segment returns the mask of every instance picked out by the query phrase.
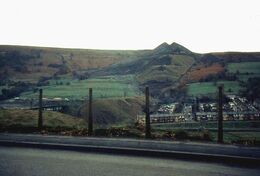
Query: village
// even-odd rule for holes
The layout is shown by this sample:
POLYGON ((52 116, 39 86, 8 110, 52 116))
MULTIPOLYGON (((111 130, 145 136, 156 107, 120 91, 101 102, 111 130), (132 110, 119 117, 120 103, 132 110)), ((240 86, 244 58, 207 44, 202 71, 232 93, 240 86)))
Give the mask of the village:
MULTIPOLYGON (((176 102, 168 104, 163 104, 159 107, 157 111, 151 115, 151 119, 152 123, 160 122, 164 123, 171 122, 182 122, 205 121, 216 121, 218 116, 218 106, 216 102, 204 102, 200 103, 199 101, 194 100, 193 102, 183 103, 176 102)), ((259 112, 260 103, 258 102, 250 103, 246 98, 240 97, 236 95, 228 95, 228 101, 223 104, 223 120, 260 120, 260 110, 259 112)), ((138 116, 139 119, 145 118, 142 116, 138 116)))

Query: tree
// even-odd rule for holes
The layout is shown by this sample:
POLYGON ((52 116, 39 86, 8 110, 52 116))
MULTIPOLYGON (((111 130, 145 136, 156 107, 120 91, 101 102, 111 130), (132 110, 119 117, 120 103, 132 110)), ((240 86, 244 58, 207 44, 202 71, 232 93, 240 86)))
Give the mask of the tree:
POLYGON ((241 96, 246 97, 250 102, 254 102, 255 100, 260 98, 260 93, 259 95, 260 89, 260 77, 256 77, 252 78, 249 78, 247 82, 245 84, 244 82, 240 84, 243 88, 240 92, 241 96))

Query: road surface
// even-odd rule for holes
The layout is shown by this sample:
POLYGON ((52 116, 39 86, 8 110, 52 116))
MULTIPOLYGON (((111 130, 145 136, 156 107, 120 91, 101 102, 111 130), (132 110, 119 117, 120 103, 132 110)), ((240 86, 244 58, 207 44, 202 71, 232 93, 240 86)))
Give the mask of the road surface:
POLYGON ((10 147, 0 147, 0 176, 31 176, 35 175, 40 176, 87 176, 85 175, 94 176, 165 176, 169 175, 174 176, 188 176, 192 175, 207 176, 205 175, 216 176, 229 175, 240 176, 244 175, 249 176, 259 175, 260 169, 254 168, 241 168, 237 166, 233 166, 211 163, 193 162, 181 160, 166 159, 152 158, 132 156, 120 155, 102 154, 81 152, 58 150, 37 149, 10 147))

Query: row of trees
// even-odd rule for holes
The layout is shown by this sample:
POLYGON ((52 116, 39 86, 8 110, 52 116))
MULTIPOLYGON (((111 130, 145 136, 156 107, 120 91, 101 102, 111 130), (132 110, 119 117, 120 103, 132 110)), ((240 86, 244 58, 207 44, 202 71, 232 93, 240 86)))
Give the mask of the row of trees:
POLYGON ((12 83, 12 87, 8 89, 9 88, 5 88, 1 90, 2 92, 2 94, 0 96, 0 100, 3 100, 13 98, 19 96, 22 92, 32 90, 33 88, 33 84, 29 83, 19 82, 17 82, 13 84, 12 83))

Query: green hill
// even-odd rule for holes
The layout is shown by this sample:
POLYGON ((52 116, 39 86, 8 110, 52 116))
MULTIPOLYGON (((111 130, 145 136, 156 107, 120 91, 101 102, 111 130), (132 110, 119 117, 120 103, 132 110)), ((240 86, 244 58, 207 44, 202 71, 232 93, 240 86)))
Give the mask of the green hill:
MULTIPOLYGON (((136 119, 137 115, 143 113, 143 108, 145 104, 144 101, 144 97, 133 97, 131 98, 123 98, 103 99, 95 100, 93 103, 93 115, 94 123, 95 123, 102 127, 106 127, 109 125, 114 124, 118 125, 123 124, 134 123, 135 119, 136 119)), ((87 119, 86 115, 88 111, 88 103, 83 105, 82 106, 80 112, 80 116, 87 119)))

